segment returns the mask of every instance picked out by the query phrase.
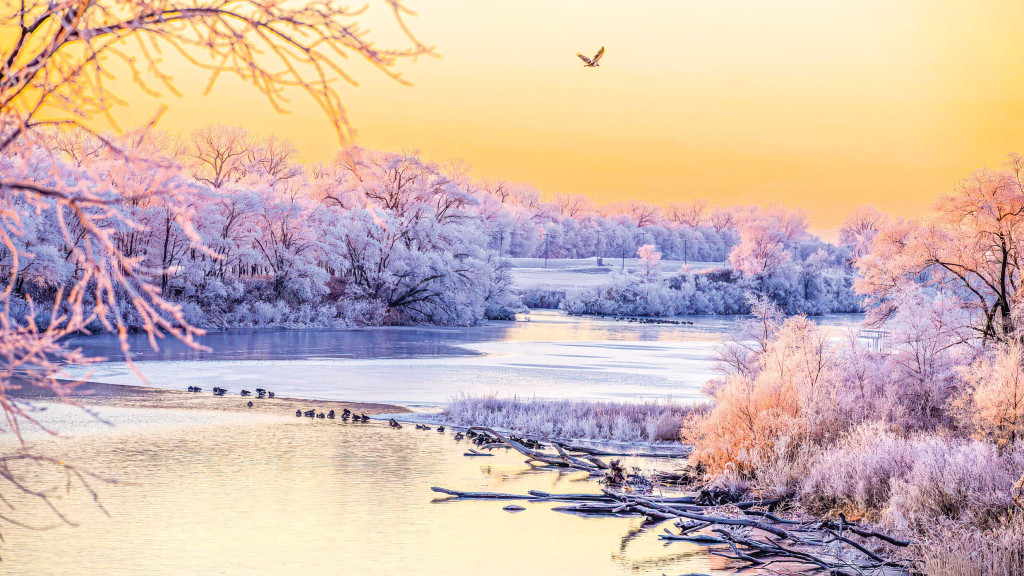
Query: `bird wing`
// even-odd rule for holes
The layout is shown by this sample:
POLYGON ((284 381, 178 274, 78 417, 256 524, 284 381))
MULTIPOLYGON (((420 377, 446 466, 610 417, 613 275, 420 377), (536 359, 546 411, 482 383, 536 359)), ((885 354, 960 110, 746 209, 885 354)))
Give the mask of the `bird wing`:
POLYGON ((593 63, 589 58, 580 53, 577 53, 577 56, 582 60, 588 65, 592 65, 593 63))
POLYGON ((595 64, 600 60, 603 55, 605 51, 605 47, 602 46, 598 52, 595 55, 593 59, 593 63, 595 63, 595 64))

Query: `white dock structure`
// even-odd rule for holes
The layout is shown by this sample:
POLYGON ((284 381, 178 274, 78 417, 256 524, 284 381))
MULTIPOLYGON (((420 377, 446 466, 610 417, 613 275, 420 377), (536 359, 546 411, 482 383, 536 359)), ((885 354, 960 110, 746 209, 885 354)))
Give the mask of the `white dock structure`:
POLYGON ((870 342, 872 352, 881 353, 888 353, 891 348, 891 332, 887 330, 877 329, 861 329, 858 333, 857 338, 867 340, 870 342))

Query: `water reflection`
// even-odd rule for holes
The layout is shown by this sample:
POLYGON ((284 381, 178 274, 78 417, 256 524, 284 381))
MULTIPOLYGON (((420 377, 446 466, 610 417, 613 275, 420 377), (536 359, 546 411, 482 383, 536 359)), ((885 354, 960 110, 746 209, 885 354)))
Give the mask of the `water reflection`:
POLYGON ((42 532, 8 530, 3 551, 5 573, 42 575, 233 574, 362 573, 436 575, 609 574, 704 572, 721 567, 695 546, 681 542, 666 546, 656 539, 660 529, 642 530, 639 518, 584 518, 550 511, 554 504, 521 503, 527 510, 513 515, 503 511, 504 502, 433 502, 432 485, 474 490, 578 492, 598 489, 578 474, 539 471, 523 464, 519 455, 500 453, 484 464, 461 455, 464 450, 447 435, 410 429, 390 430, 379 424, 359 426, 332 422, 262 421, 203 424, 152 433, 136 427, 116 434, 91 434, 54 444, 42 441, 41 448, 60 447, 90 469, 112 472, 132 483, 101 489, 110 517, 103 516, 80 491, 62 505, 83 526, 42 532))
MULTIPOLYGON (((116 475, 129 482, 101 489, 110 517, 102 515, 83 490, 73 491, 61 505, 82 527, 39 532, 7 529, 2 566, 5 573, 39 575, 318 574, 367 573, 457 576, 461 575, 710 573, 724 569, 722 561, 692 544, 659 542, 657 529, 643 529, 638 518, 582 518, 550 511, 555 504, 526 503, 526 512, 504 513, 501 502, 433 503, 432 485, 469 490, 578 492, 597 488, 579 474, 542 471, 523 464, 519 455, 500 453, 484 462, 466 458, 448 435, 371 425, 166 410, 109 409, 103 414, 120 424, 113 432, 65 410, 46 411, 50 424, 79 436, 55 441, 36 434, 30 441, 92 470, 116 475)), ((735 318, 696 318, 693 325, 645 325, 541 313, 528 322, 503 322, 472 329, 394 329, 339 331, 224 332, 205 337, 213 353, 198 353, 168 342, 156 353, 135 342, 139 363, 152 385, 181 388, 190 384, 271 388, 283 396, 439 404, 458 392, 589 399, 693 398, 710 372, 710 349, 735 318)), ((121 363, 99 365, 98 381, 134 382, 121 363)), ((74 339, 94 353, 116 354, 107 336, 74 339)), ((818 321, 843 328, 858 318, 832 316, 818 321)))
MULTIPOLYGON (((497 322, 481 327, 451 329, 403 328, 339 331, 226 332, 208 335, 204 340, 214 351, 193 352, 176 343, 165 344, 158 353, 140 349, 146 344, 136 341, 138 365, 151 386, 185 389, 188 385, 263 388, 294 397, 397 403, 414 407, 437 407, 459 394, 630 401, 671 399, 684 402, 700 401, 700 386, 713 375, 713 347, 738 319, 734 317, 695 317, 689 325, 636 324, 608 319, 571 317, 548 311, 532 314, 529 321, 497 322)), ((121 363, 112 361, 87 370, 72 371, 72 375, 117 384, 144 384, 121 363)), ((860 317, 839 315, 817 318, 818 322, 835 328, 838 333, 853 325, 860 317)), ((112 345, 110 338, 91 337, 74 340, 91 352, 105 353, 112 345)))
MULTIPOLYGON (((386 359, 471 356, 478 353, 466 348, 467 344, 494 342, 676 342, 716 340, 744 317, 732 316, 696 316, 677 319, 692 324, 640 324, 600 317, 575 317, 549 310, 538 310, 518 321, 494 321, 482 326, 463 328, 413 327, 390 327, 361 329, 245 330, 212 331, 197 340, 210 350, 195 350, 171 338, 160 341, 158 350, 153 350, 144 336, 136 333, 129 338, 134 359, 143 361, 156 360, 273 360, 335 358, 358 359, 386 359)), ((70 345, 81 346, 87 353, 115 359, 120 355, 120 344, 111 334, 69 338, 70 345)), ((818 323, 828 326, 846 326, 861 319, 862 315, 828 315, 814 318, 818 323)))
MULTIPOLYGON (((376 328, 372 329, 330 330, 326 329, 292 330, 238 330, 211 332, 198 338, 199 342, 209 350, 194 349, 174 339, 161 340, 157 350, 152 349, 144 336, 136 334, 129 337, 133 359, 144 361, 166 361, 216 359, 221 360, 276 360, 322 358, 370 359, 375 358, 407 358, 473 355, 477 353, 457 346, 477 339, 465 329, 415 328, 376 328)), ((120 356, 120 344, 113 335, 104 335, 70 338, 69 345, 80 346, 89 354, 114 359, 120 356)), ((488 328, 488 333, 499 337, 507 328, 495 325, 488 328)))

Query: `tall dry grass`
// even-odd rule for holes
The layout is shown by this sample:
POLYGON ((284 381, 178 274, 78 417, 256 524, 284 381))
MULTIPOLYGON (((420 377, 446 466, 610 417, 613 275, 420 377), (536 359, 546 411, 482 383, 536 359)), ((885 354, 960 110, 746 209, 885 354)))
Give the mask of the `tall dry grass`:
POLYGON ((934 529, 924 538, 919 546, 924 566, 924 572, 930 576, 1019 576, 1024 574, 1024 519, 1019 518, 1004 526, 987 530, 980 530, 958 524, 940 526, 934 529))
POLYGON ((680 429, 685 418, 702 408, 665 402, 628 403, 563 400, 526 400, 515 398, 504 398, 493 396, 462 396, 452 401, 438 418, 456 425, 468 426, 472 425, 496 427, 536 436, 572 439, 612 440, 627 442, 678 442, 680 429))

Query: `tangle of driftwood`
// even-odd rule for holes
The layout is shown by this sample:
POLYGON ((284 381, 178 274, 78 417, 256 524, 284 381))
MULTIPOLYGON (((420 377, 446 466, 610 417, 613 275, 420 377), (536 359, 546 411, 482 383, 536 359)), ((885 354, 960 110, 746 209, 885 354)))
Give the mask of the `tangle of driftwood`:
MULTIPOLYGON (((693 493, 683 493, 669 496, 635 491, 612 484, 597 493, 573 493, 559 494, 533 490, 520 494, 463 491, 434 487, 433 491, 448 496, 447 500, 517 500, 564 503, 552 510, 586 516, 643 516, 646 523, 672 522, 675 531, 665 528, 660 538, 666 542, 681 541, 709 546, 709 552, 754 567, 798 573, 819 572, 835 576, 864 576, 870 574, 920 574, 920 562, 903 554, 911 542, 848 520, 841 514, 838 519, 805 519, 785 518, 777 514, 778 500, 750 500, 721 505, 693 493)), ((508 447, 527 457, 527 462, 585 471, 592 476, 610 477, 618 462, 605 463, 595 453, 551 442, 553 452, 528 448, 522 443, 486 427, 473 427, 469 430, 489 435, 483 448, 508 447)))

